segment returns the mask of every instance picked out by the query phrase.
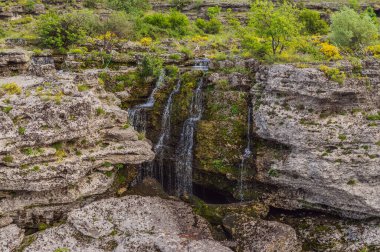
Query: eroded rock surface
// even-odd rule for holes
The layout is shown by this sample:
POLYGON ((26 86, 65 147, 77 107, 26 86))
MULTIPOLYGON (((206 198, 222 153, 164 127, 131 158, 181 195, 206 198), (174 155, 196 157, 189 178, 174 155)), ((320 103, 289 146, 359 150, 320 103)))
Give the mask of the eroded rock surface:
POLYGON ((53 251, 60 248, 65 248, 72 252, 81 251, 171 251, 195 251, 200 252, 205 251, 226 252, 231 250, 212 240, 210 231, 205 221, 201 218, 193 214, 191 209, 182 202, 165 200, 155 197, 128 196, 121 198, 112 198, 95 202, 84 207, 73 211, 69 213, 67 223, 36 234, 35 239, 24 251, 33 252, 53 251))
POLYGON ((61 74, 47 78, 18 76, 0 79, 0 216, 11 216, 20 225, 30 224, 37 215, 40 221, 53 219, 54 215, 47 212, 66 212, 68 204, 80 201, 85 198, 106 192, 113 184, 115 171, 125 164, 139 164, 153 159, 154 154, 151 150, 151 146, 147 141, 139 140, 138 133, 128 126, 127 113, 118 107, 119 101, 115 96, 104 91, 103 87, 98 84, 97 78, 81 77, 69 74, 61 74))
POLYGON ((351 217, 380 216, 380 169, 380 148, 379 144, 380 138, 379 122, 376 118, 380 105, 380 88, 379 61, 364 61, 362 70, 354 76, 353 69, 349 64, 341 64, 348 77, 342 85, 330 80, 323 72, 316 68, 299 68, 289 65, 276 65, 262 67, 257 75, 257 85, 252 91, 255 106, 259 108, 254 111, 255 132, 261 138, 273 144, 258 148, 257 166, 258 172, 256 178, 262 182, 276 185, 279 189, 270 203, 282 208, 317 208, 335 212, 351 217))
POLYGON ((13 224, 2 228, 0 228, 0 251, 5 252, 10 252, 15 250, 21 243, 24 237, 24 231, 15 225, 13 224))
POLYGON ((296 252, 301 251, 301 247, 294 229, 287 225, 279 222, 262 220, 241 215, 234 214, 225 217, 223 221, 224 226, 237 241, 237 251, 248 252, 296 252))

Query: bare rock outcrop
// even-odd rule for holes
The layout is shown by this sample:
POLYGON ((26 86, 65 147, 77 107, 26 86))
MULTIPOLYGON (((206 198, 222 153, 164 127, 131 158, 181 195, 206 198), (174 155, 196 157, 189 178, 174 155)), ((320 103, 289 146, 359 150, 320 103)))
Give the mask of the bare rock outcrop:
POLYGON ((121 198, 112 198, 98 201, 69 213, 67 223, 33 235, 35 240, 23 251, 30 252, 53 251, 57 249, 66 249, 73 252, 94 251, 193 251, 200 252, 204 251, 227 252, 231 250, 214 241, 206 223, 202 218, 193 214, 191 208, 182 202, 166 200, 155 197, 128 196, 121 198))
POLYGON ((97 84, 97 78, 76 78, 68 73, 49 78, 18 76, 0 79, 0 215, 11 217, 18 224, 22 226, 27 224, 32 225, 35 219, 48 222, 53 219, 55 213, 64 213, 72 206, 86 198, 104 193, 112 186, 115 176, 115 172, 126 164, 139 164, 153 159, 154 155, 148 142, 144 140, 140 140, 137 132, 128 124, 127 113, 118 107, 119 100, 115 96, 104 91, 103 87, 97 84))
POLYGON ((28 52, 23 50, 17 49, 7 49, 9 50, 4 50, 0 52, 0 76, 7 76, 15 73, 18 74, 22 74, 27 73, 30 63, 30 57, 28 52))
POLYGON ((234 214, 225 217, 223 221, 223 226, 232 236, 237 242, 237 251, 248 252, 297 252, 301 251, 301 243, 299 242, 295 231, 292 227, 282 223, 274 221, 268 221, 254 218, 243 215, 234 214))
POLYGON ((254 117, 256 134, 270 144, 258 149, 257 166, 258 171, 256 179, 262 182, 277 186, 277 193, 269 200, 272 205, 284 208, 304 208, 321 209, 356 218, 372 216, 380 217, 380 169, 380 132, 379 127, 380 87, 379 62, 372 60, 363 61, 362 68, 356 67, 341 61, 340 67, 347 77, 342 84, 335 82, 316 67, 300 68, 289 65, 262 66, 257 75, 257 84, 252 91, 255 106, 254 117))
POLYGON ((5 252, 10 252, 15 250, 22 243, 24 236, 24 231, 15 225, 13 224, 2 228, 0 228, 0 251, 5 252))

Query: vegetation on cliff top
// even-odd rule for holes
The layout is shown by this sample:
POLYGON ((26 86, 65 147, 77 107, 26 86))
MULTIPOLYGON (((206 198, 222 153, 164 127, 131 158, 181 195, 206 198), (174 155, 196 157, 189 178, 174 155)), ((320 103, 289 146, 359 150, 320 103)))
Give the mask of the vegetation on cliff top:
MULTIPOLYGON (((270 1, 264 0, 252 1, 252 10, 242 17, 230 9, 223 9, 218 6, 208 8, 204 16, 191 20, 180 10, 192 1, 170 1, 176 9, 165 12, 154 11, 147 0, 141 1, 101 0, 91 1, 87 0, 82 3, 71 1, 64 8, 53 5, 46 10, 46 14, 39 15, 26 15, 16 20, 2 21, 0 37, 7 38, 22 38, 33 41, 36 52, 48 48, 56 50, 61 53, 68 52, 79 52, 91 54, 93 45, 108 44, 103 53, 110 54, 114 48, 111 46, 124 41, 136 41, 153 52, 157 52, 161 41, 167 38, 173 38, 180 42, 175 49, 191 58, 195 52, 216 59, 224 59, 235 56, 259 58, 269 62, 308 62, 338 60, 344 57, 372 55, 379 56, 379 23, 373 8, 359 9, 359 1, 350 1, 339 11, 331 14, 325 13, 322 18, 320 12, 307 9, 291 1, 286 1, 282 4, 274 4, 270 1)), ((32 14, 38 1, 30 0, 21 3, 32 14)), ((202 2, 193 2, 200 6, 202 2)))

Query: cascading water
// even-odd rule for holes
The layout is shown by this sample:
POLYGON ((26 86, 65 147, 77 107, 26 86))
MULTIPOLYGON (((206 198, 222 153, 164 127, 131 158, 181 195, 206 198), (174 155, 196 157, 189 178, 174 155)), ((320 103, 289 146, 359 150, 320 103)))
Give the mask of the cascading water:
POLYGON ((155 94, 156 94, 158 90, 164 82, 165 78, 165 72, 166 71, 162 70, 154 88, 150 95, 148 99, 145 103, 138 105, 128 110, 129 116, 129 120, 131 124, 135 129, 136 130, 140 132, 145 132, 146 130, 147 119, 146 116, 146 110, 152 108, 154 108, 153 107, 155 103, 155 94))
POLYGON ((210 62, 210 60, 206 58, 202 58, 200 59, 195 59, 194 63, 195 63, 193 67, 191 67, 195 70, 206 71, 208 71, 209 66, 210 62))
MULTIPOLYGON (((173 105, 173 100, 175 95, 180 91, 181 86, 181 82, 182 81, 178 80, 177 84, 173 91, 170 94, 164 109, 162 118, 161 123, 161 132, 157 143, 154 148, 154 151, 156 155, 155 161, 149 164, 151 172, 150 176, 154 176, 159 180, 162 185, 164 185, 164 169, 165 171, 164 162, 165 152, 167 148, 166 145, 170 138, 171 126, 171 113, 173 105)), ((169 171, 167 182, 169 184, 171 183, 170 173, 169 171)), ((171 185, 167 185, 165 187, 171 189, 171 185)))
POLYGON ((252 155, 251 142, 252 133, 251 129, 252 125, 252 108, 253 107, 249 106, 248 111, 248 115, 247 122, 248 126, 247 131, 247 145, 244 151, 241 162, 240 166, 240 170, 239 187, 239 193, 240 201, 244 201, 245 180, 247 176, 248 171, 247 162, 251 156, 252 155))
POLYGON ((184 123, 178 148, 176 161, 175 168, 175 173, 176 193, 178 196, 188 194, 192 194, 192 168, 193 158, 194 136, 195 131, 197 123, 201 119, 203 110, 203 102, 202 91, 204 80, 201 78, 195 91, 192 100, 190 110, 190 116, 184 123))

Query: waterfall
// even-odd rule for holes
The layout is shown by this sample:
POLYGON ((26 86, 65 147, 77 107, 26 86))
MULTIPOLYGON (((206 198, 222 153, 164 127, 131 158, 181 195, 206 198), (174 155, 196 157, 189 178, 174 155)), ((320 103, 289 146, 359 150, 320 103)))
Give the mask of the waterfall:
POLYGON ((195 59, 194 63, 195 63, 193 67, 191 67, 195 70, 208 71, 210 62, 210 60, 206 58, 202 58, 204 59, 195 59))
POLYGON ((138 105, 128 110, 129 118, 129 122, 130 120, 131 124, 135 129, 136 130, 140 132, 145 132, 146 130, 147 119, 146 116, 146 110, 152 108, 154 108, 153 107, 155 103, 155 94, 156 94, 158 90, 164 82, 165 78, 165 70, 162 70, 158 79, 156 82, 155 86, 148 99, 145 103, 138 105))
POLYGON ((202 90, 204 81, 202 77, 198 83, 197 87, 192 98, 190 109, 190 115, 188 119, 184 123, 179 144, 178 146, 175 167, 175 173, 176 193, 178 196, 186 194, 192 194, 192 168, 193 158, 194 136, 195 131, 197 123, 201 119, 203 110, 203 103, 202 90))
MULTIPOLYGON (((153 168, 155 177, 159 180, 162 185, 164 185, 164 162, 165 152, 167 147, 166 145, 170 138, 171 124, 171 113, 173 105, 173 100, 175 95, 180 91, 181 86, 181 82, 182 81, 178 80, 177 85, 170 94, 165 106, 164 109, 161 122, 161 132, 159 136, 158 141, 154 148, 154 151, 156 155, 154 162, 150 164, 150 169, 153 177, 153 168)), ((167 180, 168 184, 172 183, 170 178, 167 180)), ((167 188, 171 189, 171 185, 167 185, 167 188)))
POLYGON ((247 145, 244 151, 241 162, 240 166, 240 170, 239 187, 239 193, 240 201, 244 201, 244 200, 245 178, 246 180, 248 170, 247 163, 252 154, 251 144, 251 140, 252 134, 251 136, 252 118, 252 108, 253 107, 249 106, 248 110, 247 125, 248 123, 247 134, 247 145))

